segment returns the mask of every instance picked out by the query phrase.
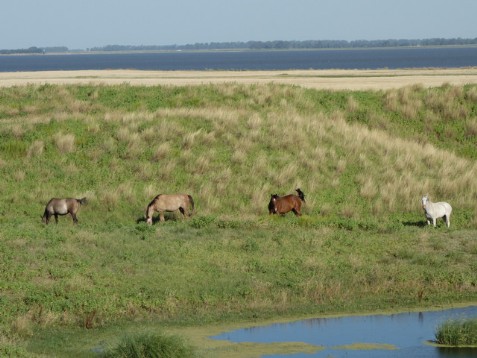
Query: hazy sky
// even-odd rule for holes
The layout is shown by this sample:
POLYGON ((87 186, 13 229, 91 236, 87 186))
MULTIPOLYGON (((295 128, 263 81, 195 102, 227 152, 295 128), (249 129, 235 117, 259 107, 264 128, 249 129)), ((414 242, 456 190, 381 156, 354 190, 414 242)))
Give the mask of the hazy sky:
POLYGON ((205 42, 291 40, 349 40, 445 38, 477 38, 476 16, 477 12, 477 0, 166 0, 2 0, 0 8, 0 49, 14 49, 31 47, 66 46, 71 49, 82 49, 113 44, 126 45, 163 45, 205 42))

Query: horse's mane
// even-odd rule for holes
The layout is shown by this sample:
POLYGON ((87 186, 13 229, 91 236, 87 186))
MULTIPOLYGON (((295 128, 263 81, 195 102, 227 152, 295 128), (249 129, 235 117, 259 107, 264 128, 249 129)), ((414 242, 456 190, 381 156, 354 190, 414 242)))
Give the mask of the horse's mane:
POLYGON ((148 204, 147 208, 152 207, 150 206, 154 205, 154 202, 163 194, 158 194, 157 196, 152 199, 152 201, 148 204))

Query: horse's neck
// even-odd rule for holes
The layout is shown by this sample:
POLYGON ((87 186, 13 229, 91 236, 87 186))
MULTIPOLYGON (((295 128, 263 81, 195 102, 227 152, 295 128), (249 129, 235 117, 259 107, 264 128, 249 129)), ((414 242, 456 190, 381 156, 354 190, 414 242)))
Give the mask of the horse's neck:
POLYGON ((425 209, 427 212, 431 212, 437 209, 436 205, 437 204, 430 201, 427 201, 425 208, 425 209))
POLYGON ((424 204, 424 208, 429 209, 427 208, 431 208, 433 203, 431 201, 427 201, 425 205, 424 204))

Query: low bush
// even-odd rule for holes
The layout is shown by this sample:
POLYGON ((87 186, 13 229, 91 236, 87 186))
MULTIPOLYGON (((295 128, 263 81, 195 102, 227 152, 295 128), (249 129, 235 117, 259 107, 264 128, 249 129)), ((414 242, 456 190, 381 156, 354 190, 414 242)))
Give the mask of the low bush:
POLYGON ((471 319, 464 319, 450 320, 445 322, 438 327, 435 335, 436 337, 436 342, 443 345, 458 346, 477 346, 477 318, 471 319))
POLYGON ((198 357, 193 347, 189 345, 181 338, 177 336, 169 336, 161 334, 141 334, 143 335, 128 336, 124 338, 117 346, 110 349, 100 356, 104 358, 191 358, 198 357))

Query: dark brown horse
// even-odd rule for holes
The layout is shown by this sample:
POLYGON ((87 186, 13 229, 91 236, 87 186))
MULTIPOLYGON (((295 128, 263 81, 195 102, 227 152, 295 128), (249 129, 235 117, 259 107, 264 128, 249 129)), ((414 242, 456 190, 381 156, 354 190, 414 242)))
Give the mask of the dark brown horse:
POLYGON ((269 214, 287 214, 290 210, 294 212, 296 216, 301 216, 301 207, 305 200, 305 195, 298 187, 297 191, 298 195, 291 194, 281 197, 276 194, 271 195, 270 203, 268 204, 269 214))
POLYGON ((78 222, 77 216, 76 215, 81 205, 86 204, 86 198, 78 199, 73 198, 69 198, 63 199, 53 198, 47 203, 42 219, 44 223, 48 224, 51 216, 55 216, 55 222, 58 223, 58 215, 63 215, 70 214, 75 224, 78 222))
POLYGON ((186 214, 186 211, 188 216, 191 216, 194 208, 194 202, 191 195, 183 194, 174 194, 170 195, 166 194, 159 194, 151 201, 147 207, 146 212, 146 222, 151 225, 152 223, 152 217, 155 211, 159 212, 160 221, 165 221, 164 212, 173 212, 178 210, 182 213, 185 218, 186 214))

